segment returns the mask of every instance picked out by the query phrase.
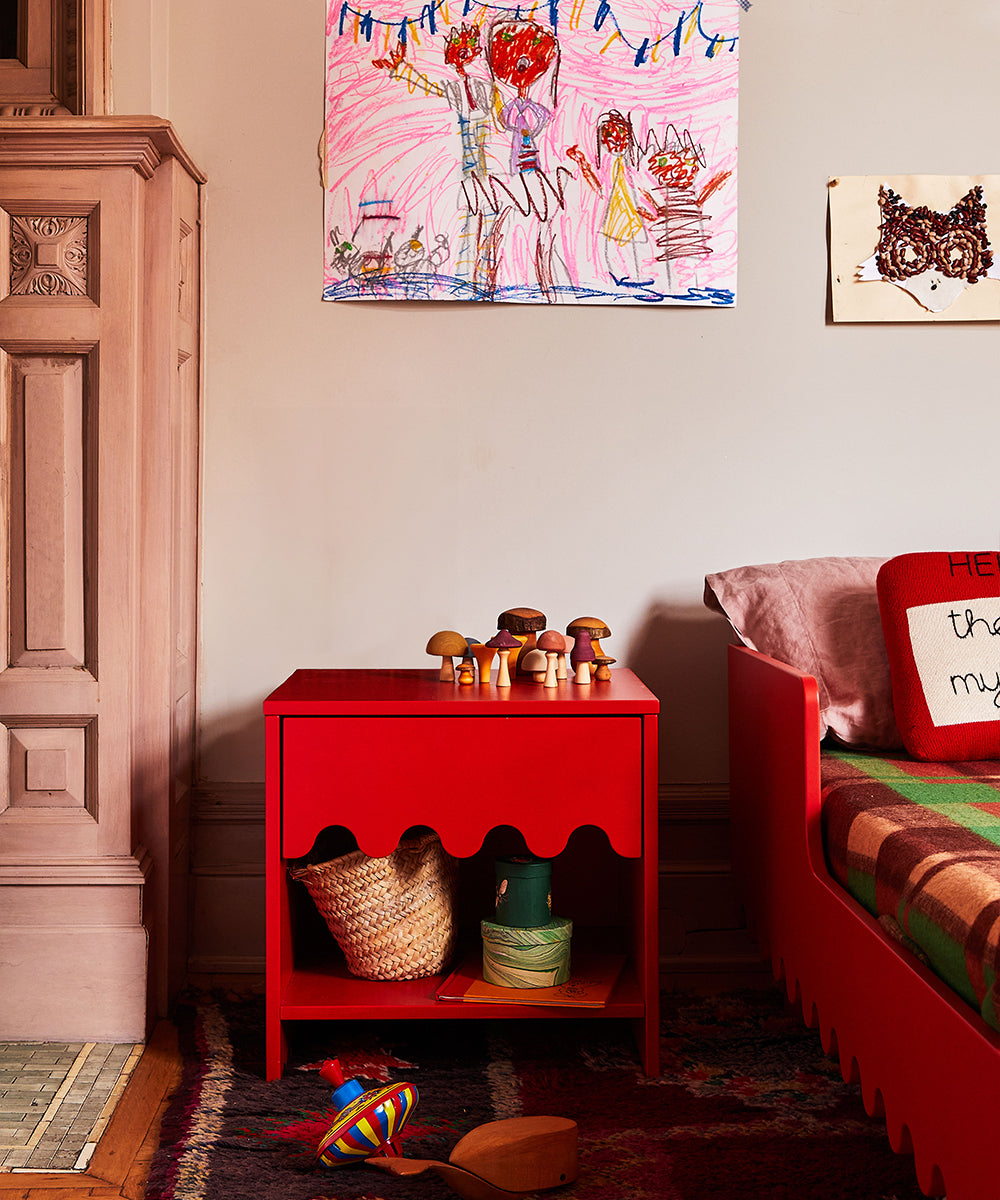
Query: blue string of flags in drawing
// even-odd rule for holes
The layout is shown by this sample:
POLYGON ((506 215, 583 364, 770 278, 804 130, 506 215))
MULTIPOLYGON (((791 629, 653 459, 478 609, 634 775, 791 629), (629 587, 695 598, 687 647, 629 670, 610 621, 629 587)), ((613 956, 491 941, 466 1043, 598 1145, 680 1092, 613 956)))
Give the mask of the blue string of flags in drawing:
MULTIPOLYGON (((593 20, 593 27, 596 33, 609 26, 623 45, 633 52, 635 67, 641 67, 656 52, 665 49, 676 57, 693 37, 699 38, 704 47, 704 57, 711 58, 725 50, 732 52, 736 47, 739 35, 715 33, 705 28, 704 17, 705 4, 700 0, 690 9, 682 10, 672 28, 658 37, 647 36, 633 42, 616 15, 611 0, 599 0, 593 20)), ((390 20, 375 17, 371 9, 356 8, 345 0, 338 10, 337 37, 349 32, 370 42, 379 30, 396 29, 399 40, 406 47, 412 30, 419 29, 433 35, 439 32, 439 20, 447 0, 434 0, 421 6, 419 15, 390 20)), ((549 26, 558 33, 560 18, 560 0, 514 6, 487 3, 483 0, 463 0, 461 13, 464 18, 475 11, 502 12, 518 20, 533 19, 542 10, 547 9, 549 26)), ((750 7, 749 0, 738 0, 744 11, 750 7)), ((570 0, 575 9, 579 0, 570 0)))

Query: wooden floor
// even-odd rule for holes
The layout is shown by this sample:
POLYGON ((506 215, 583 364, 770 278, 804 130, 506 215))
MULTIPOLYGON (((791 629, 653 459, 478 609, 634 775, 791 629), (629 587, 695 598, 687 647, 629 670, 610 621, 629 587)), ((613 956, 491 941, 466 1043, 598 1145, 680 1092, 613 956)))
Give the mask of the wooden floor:
POLYGON ((86 1172, 0 1173, 0 1200, 76 1200, 85 1196, 101 1200, 142 1200, 151 1162, 158 1145, 160 1123, 171 1094, 179 1081, 181 1068, 175 1028, 165 1021, 154 1031, 96 1148, 86 1172))

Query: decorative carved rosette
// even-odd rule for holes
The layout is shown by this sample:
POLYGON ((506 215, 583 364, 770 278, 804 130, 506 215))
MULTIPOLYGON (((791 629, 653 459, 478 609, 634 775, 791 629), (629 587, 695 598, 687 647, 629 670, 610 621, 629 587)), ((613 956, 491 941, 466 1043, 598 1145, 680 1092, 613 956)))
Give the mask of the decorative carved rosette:
POLYGON ((10 290, 12 295, 83 296, 88 295, 88 218, 84 216, 37 216, 11 215, 10 290))

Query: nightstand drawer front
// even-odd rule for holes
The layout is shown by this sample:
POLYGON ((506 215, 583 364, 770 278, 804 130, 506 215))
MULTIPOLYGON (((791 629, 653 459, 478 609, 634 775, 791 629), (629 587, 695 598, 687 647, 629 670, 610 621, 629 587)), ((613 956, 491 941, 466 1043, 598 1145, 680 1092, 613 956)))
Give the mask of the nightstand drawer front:
POLYGON ((642 722, 640 717, 410 717, 286 717, 282 723, 282 853, 287 859, 307 854, 320 830, 329 825, 343 825, 354 833, 363 852, 375 856, 390 853, 407 827, 426 824, 440 833, 447 849, 460 858, 475 853, 491 827, 508 824, 520 829, 532 853, 547 857, 560 853, 573 829, 590 823, 604 829, 617 854, 638 858, 642 852, 642 722))

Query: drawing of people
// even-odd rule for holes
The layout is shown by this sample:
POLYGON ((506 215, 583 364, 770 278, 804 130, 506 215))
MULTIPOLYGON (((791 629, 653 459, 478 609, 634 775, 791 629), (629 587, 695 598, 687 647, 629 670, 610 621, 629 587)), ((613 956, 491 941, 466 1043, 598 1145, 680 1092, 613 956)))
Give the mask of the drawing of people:
MULTIPOLYGON (((444 62, 455 70, 459 78, 460 93, 457 97, 448 89, 450 102, 458 118, 461 146, 461 173, 463 180, 471 180, 478 173, 481 178, 487 175, 486 148, 492 102, 492 90, 483 79, 469 77, 465 68, 482 54, 479 26, 462 23, 460 30, 452 27, 444 49, 444 62)), ((458 277, 479 280, 482 274, 490 276, 490 238, 495 214, 474 214, 466 209, 456 257, 455 271, 458 277)))
POLYGON ((599 172, 604 158, 610 158, 610 181, 601 229, 605 242, 605 259, 609 272, 617 284, 640 281, 641 248, 649 241, 643 218, 652 221, 657 215, 638 205, 630 176, 630 169, 637 165, 638 152, 631 119, 617 110, 609 110, 598 119, 596 137, 597 168, 599 172))
POLYGON ((488 128, 491 98, 488 86, 483 80, 469 76, 465 68, 482 54, 479 26, 463 23, 459 29, 451 28, 444 50, 444 62, 455 70, 459 77, 460 95, 456 98, 450 88, 446 89, 449 100, 458 117, 462 148, 462 174, 477 170, 486 173, 485 147, 488 128))
POLYGON ((657 204, 657 218, 653 228, 657 250, 656 260, 665 264, 668 283, 671 282, 672 264, 681 259, 705 259, 712 253, 705 231, 702 204, 704 196, 696 194, 694 184, 697 173, 704 163, 700 149, 685 132, 684 138, 665 141, 663 148, 655 151, 649 160, 649 169, 659 184, 658 191, 663 200, 657 204))
POLYGON ((511 133, 510 174, 515 175, 540 169, 536 137, 551 119, 556 101, 559 54, 558 42, 553 32, 532 21, 502 18, 492 26, 489 37, 488 62, 495 80, 515 90, 515 96, 503 105, 499 114, 501 126, 511 133), (551 109, 529 98, 529 88, 548 73, 551 109))
MULTIPOLYGON (((467 67, 482 54, 479 26, 463 23, 460 28, 451 28, 444 47, 443 57, 445 64, 456 72, 458 79, 432 79, 416 70, 405 58, 406 46, 401 38, 388 58, 372 59, 374 67, 387 70, 392 78, 404 82, 413 92, 420 88, 426 96, 437 96, 445 99, 457 118, 460 143, 459 167, 462 179, 471 179, 477 172, 484 177, 487 171, 486 147, 490 124, 492 88, 488 82, 467 73, 467 67)), ((457 278, 475 278, 480 257, 481 221, 467 213, 459 239, 454 270, 457 278)))
POLYGON ((501 208, 495 225, 491 257, 495 273, 501 256, 497 232, 508 218, 517 223, 516 209, 524 219, 538 218, 531 238, 533 267, 540 292, 551 303, 557 296, 557 280, 568 281, 568 272, 557 251, 556 236, 550 221, 554 209, 565 205, 559 174, 566 174, 565 168, 557 168, 555 183, 547 176, 538 145, 539 134, 552 121, 556 105, 560 51, 555 33, 534 21, 503 17, 492 24, 488 37, 487 60, 499 97, 507 97, 499 108, 498 125, 510 134, 509 175, 518 181, 518 187, 508 186, 495 179, 490 183, 511 198, 511 205, 501 208), (543 81, 547 82, 546 104, 531 97, 530 90, 543 81))
POLYGON ((724 306, 735 304, 737 245, 736 133, 740 41, 737 0, 675 5, 550 0, 529 5, 490 0, 355 3, 327 0, 321 162, 324 202, 324 300, 392 297, 525 304, 724 306))

